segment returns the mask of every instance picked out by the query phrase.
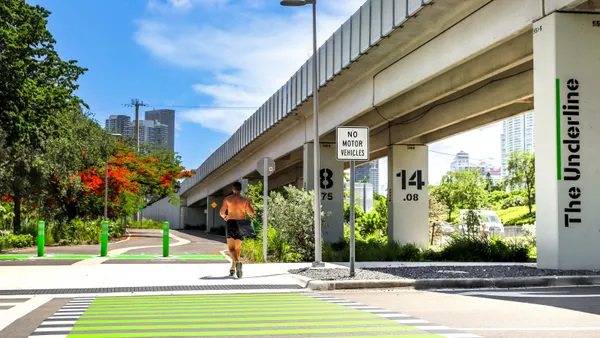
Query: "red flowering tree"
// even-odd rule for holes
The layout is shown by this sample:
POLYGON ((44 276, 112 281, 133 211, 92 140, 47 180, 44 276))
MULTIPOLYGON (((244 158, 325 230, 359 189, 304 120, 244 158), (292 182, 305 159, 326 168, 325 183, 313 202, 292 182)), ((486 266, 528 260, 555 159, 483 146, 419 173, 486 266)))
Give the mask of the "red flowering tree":
MULTIPOLYGON (((117 217, 123 214, 133 214, 143 207, 146 201, 152 203, 163 198, 175 196, 179 184, 178 180, 192 176, 195 172, 186 170, 180 164, 180 160, 171 152, 155 151, 145 155, 137 155, 132 148, 119 142, 114 156, 110 158, 108 168, 108 212, 111 217, 117 217)), ((105 173, 106 167, 95 167, 79 172, 79 177, 84 187, 81 202, 84 210, 88 213, 99 214, 103 213, 105 187, 105 173)))

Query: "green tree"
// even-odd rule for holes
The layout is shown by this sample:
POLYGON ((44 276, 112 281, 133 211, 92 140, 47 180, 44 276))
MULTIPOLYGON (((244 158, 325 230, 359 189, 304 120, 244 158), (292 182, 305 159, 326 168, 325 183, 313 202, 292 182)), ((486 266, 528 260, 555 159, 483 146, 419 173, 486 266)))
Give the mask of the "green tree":
POLYGON ((511 188, 523 188, 527 193, 527 203, 530 215, 532 212, 532 207, 535 197, 535 154, 525 151, 515 151, 508 154, 507 169, 507 182, 511 188))
POLYGON ((434 193, 436 200, 445 206, 447 211, 447 221, 450 222, 452 221, 452 213, 456 208, 458 194, 457 196, 458 184, 454 172, 449 172, 442 177, 440 185, 435 189, 434 193))
POLYGON ((14 201, 13 231, 20 233, 21 211, 21 201, 25 198, 32 200, 38 200, 41 193, 40 189, 47 177, 46 167, 43 161, 48 139, 59 136, 61 119, 62 114, 79 106, 82 102, 74 93, 77 88, 76 80, 87 70, 76 65, 76 61, 63 61, 54 48, 55 41, 46 26, 50 12, 41 7, 27 4, 25 0, 4 0, 0 8, 0 126, 3 151, 0 175, 0 184, 3 191, 7 191, 14 201))

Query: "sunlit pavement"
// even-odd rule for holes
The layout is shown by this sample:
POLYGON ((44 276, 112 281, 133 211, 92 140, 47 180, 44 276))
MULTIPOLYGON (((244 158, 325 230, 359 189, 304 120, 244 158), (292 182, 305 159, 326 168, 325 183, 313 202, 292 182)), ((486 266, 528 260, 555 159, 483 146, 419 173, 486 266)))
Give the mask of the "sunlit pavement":
POLYGON ((545 288, 528 288, 504 290, 500 289, 488 290, 468 290, 412 291, 391 290, 355 291, 327 293, 333 296, 415 316, 444 326, 448 326, 484 337, 497 338, 529 338, 536 337, 551 338, 600 337, 600 286, 592 287, 545 288))

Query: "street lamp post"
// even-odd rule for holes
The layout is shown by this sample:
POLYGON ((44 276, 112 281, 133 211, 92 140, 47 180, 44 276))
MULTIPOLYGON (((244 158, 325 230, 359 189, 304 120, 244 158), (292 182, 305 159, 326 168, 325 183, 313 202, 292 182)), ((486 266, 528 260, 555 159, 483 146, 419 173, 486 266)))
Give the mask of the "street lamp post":
MULTIPOLYGON (((105 167, 106 165, 105 176, 105 186, 104 207, 104 220, 108 222, 107 211, 108 189, 108 178, 109 172, 108 174, 109 156, 109 152, 107 148, 106 155, 106 160, 105 167)), ((112 133, 108 136, 115 136, 117 137, 122 135, 117 133, 116 133, 112 133)))
POLYGON ((320 167, 320 149, 318 123, 318 87, 319 82, 318 67, 317 42, 316 9, 316 4, 317 0, 284 0, 280 2, 282 6, 297 6, 312 5, 313 51, 313 106, 314 111, 313 115, 314 147, 313 155, 314 159, 314 208, 315 238, 315 260, 312 266, 319 267, 323 266, 322 258, 321 237, 321 214, 320 191, 319 173, 320 167))

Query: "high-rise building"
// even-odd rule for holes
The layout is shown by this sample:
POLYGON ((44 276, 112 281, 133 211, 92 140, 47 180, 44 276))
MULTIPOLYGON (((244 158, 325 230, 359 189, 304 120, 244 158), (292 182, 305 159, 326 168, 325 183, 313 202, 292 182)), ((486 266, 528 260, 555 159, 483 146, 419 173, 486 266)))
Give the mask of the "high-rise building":
MULTIPOLYGON (((156 120, 139 120, 139 136, 140 144, 151 144, 163 146, 168 149, 168 126, 165 125, 156 120)), ((135 129, 135 121, 130 123, 130 133, 132 137, 135 136, 133 132, 135 129)))
POLYGON ((493 180, 497 181, 497 177, 500 173, 500 169, 494 168, 493 160, 492 158, 482 159, 470 159, 469 154, 461 150, 455 157, 451 164, 451 171, 455 172, 470 169, 474 169, 478 171, 483 177, 487 177, 488 172, 491 175, 493 180))
POLYGON ((355 182, 360 182, 366 179, 367 182, 372 184, 374 192, 379 193, 379 171, 378 160, 377 160, 355 167, 355 182))
POLYGON ((501 147, 501 163, 502 175, 505 176, 507 168, 508 154, 514 151, 522 151, 535 152, 535 143, 534 112, 530 112, 507 119, 502 122, 501 147))
POLYGON ((168 149, 174 151, 174 145, 175 123, 175 110, 165 109, 161 109, 157 110, 145 111, 145 120, 153 121, 156 120, 161 124, 167 126, 167 142, 166 144, 168 149))
POLYGON ((130 128, 131 118, 125 115, 110 115, 108 119, 106 119, 105 128, 108 132, 113 133, 117 133, 126 136, 130 136, 128 133, 130 128))

